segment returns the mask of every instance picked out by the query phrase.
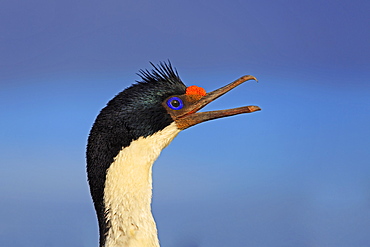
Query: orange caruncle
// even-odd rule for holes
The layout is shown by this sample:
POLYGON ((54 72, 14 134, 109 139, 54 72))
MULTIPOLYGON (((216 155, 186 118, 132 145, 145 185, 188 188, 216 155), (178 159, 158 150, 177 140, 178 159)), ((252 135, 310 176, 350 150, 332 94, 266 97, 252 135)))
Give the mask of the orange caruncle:
POLYGON ((205 96, 206 94, 206 90, 201 87, 200 87, 193 85, 194 86, 190 86, 186 88, 186 95, 196 95, 205 96))

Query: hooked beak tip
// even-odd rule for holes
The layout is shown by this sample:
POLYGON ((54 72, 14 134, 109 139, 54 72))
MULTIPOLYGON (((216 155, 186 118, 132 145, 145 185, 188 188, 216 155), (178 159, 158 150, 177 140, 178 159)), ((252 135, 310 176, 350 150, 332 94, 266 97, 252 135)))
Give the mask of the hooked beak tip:
POLYGON ((250 112, 261 111, 262 109, 260 107, 256 106, 248 106, 248 110, 249 108, 250 112))
POLYGON ((243 81, 254 80, 257 82, 258 82, 258 79, 255 77, 251 75, 244 75, 246 76, 242 76, 239 80, 243 81))

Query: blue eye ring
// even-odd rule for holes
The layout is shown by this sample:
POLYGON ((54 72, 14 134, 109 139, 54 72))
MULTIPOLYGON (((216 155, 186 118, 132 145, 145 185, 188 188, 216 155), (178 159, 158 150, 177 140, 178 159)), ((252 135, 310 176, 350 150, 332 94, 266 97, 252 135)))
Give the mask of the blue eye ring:
POLYGON ((172 109, 174 110, 178 110, 182 109, 184 105, 182 100, 178 97, 172 97, 167 100, 167 106, 172 109))

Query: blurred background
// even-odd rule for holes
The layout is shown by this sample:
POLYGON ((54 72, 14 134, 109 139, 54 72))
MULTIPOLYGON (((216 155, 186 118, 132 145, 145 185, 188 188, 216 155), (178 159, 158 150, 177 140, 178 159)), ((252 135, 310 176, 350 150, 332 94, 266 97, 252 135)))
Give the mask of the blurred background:
POLYGON ((5 0, 0 2, 0 196, 0 246, 77 246, 98 246, 97 222, 87 185, 85 171, 85 147, 88 134, 97 114, 113 96, 140 78, 135 74, 141 69, 151 69, 149 62, 158 63, 169 59, 187 85, 197 85, 211 91, 246 74, 255 75, 260 83, 249 81, 208 106, 205 110, 223 109, 246 105, 259 105, 263 111, 208 122, 182 132, 162 154, 153 167, 154 179, 153 209, 162 247, 287 246, 344 246, 370 246, 370 47, 369 16, 370 2, 365 0, 307 1, 279 0, 183 1, 111 0, 105 1, 37 0, 31 1, 5 0))

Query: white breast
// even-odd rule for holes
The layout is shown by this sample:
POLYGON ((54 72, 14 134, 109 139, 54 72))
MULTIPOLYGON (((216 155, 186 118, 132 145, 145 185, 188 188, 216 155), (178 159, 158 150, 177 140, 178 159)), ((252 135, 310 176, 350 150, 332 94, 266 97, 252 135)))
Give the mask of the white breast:
POLYGON ((152 166, 154 162, 158 157, 160 153, 176 136, 180 131, 173 122, 172 124, 160 131, 146 138, 141 137, 137 140, 133 141, 129 146, 121 150, 107 171, 104 193, 104 199, 109 229, 106 240, 106 247, 116 247, 120 246, 135 247, 158 247, 159 245, 156 226, 151 211, 152 183, 152 166))

